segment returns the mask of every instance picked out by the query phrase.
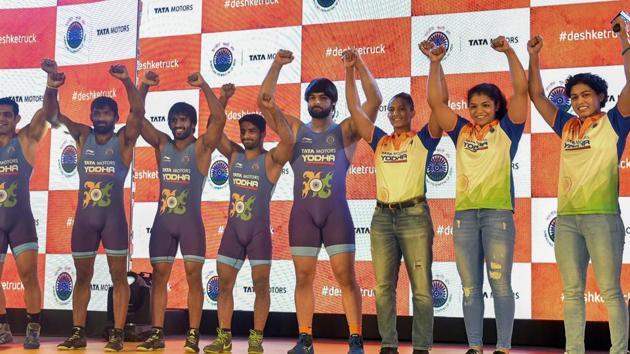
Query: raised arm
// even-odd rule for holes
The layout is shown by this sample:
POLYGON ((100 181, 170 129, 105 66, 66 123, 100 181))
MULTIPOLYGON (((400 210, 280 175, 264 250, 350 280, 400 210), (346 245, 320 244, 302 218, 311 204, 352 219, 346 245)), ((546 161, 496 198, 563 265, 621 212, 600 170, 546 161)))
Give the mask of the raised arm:
MULTIPOLYGON (((264 94, 275 98, 275 92, 280 71, 284 65, 291 63, 294 59, 293 53, 290 51, 281 49, 277 52, 269 70, 262 83, 259 95, 257 101, 259 108, 263 110, 262 97, 264 94)), ((288 123, 291 127, 293 131, 297 131, 302 122, 297 118, 289 115, 285 115, 288 123)), ((277 127, 270 125, 270 126, 275 132, 277 127)), ((268 122, 274 124, 276 122, 268 122)))
POLYGON ((491 41, 491 45, 493 49, 506 55, 508 61, 513 89, 513 93, 509 101, 508 108, 508 117, 513 123, 520 124, 525 122, 527 118, 528 104, 528 84, 526 75, 522 65, 514 50, 504 36, 499 36, 491 41))
POLYGON ((204 94, 210 110, 210 115, 206 133, 201 137, 203 145, 206 150, 214 150, 218 144, 221 138, 226 121, 226 116, 224 111, 224 107, 219 101, 210 87, 199 72, 191 74, 188 78, 188 83, 192 86, 200 88, 204 94))
POLYGON ((619 24, 620 28, 619 37, 621 44, 621 52, 623 57, 624 67, 624 71, 626 82, 620 94, 617 106, 620 112, 625 116, 630 115, 630 89, 628 82, 630 79, 630 44, 628 36, 628 23, 620 16, 618 16, 612 25, 619 24))
MULTIPOLYGON (((43 100, 43 113, 40 117, 46 121, 50 122, 54 126, 58 126, 59 123, 64 124, 70 134, 77 143, 80 141, 80 137, 89 134, 91 128, 86 125, 74 122, 66 116, 59 113, 59 107, 57 95, 59 89, 65 82, 65 74, 57 72, 57 64, 54 60, 48 59, 43 59, 41 63, 41 67, 48 75, 46 88, 43 100)), ((42 127, 41 123, 33 125, 36 135, 39 134, 37 126, 42 127)))
POLYGON ((261 103, 263 108, 263 116, 266 122, 273 121, 273 124, 277 127, 273 130, 280 136, 280 141, 277 146, 270 150, 272 160, 276 164, 282 166, 293 157, 293 147, 295 143, 295 137, 283 113, 275 103, 273 96, 265 94, 261 98, 261 103))
POLYGON ((359 59, 357 53, 351 50, 347 50, 342 53, 342 59, 344 63, 345 71, 345 87, 346 99, 351 118, 352 126, 356 135, 362 138, 367 142, 371 142, 374 128, 374 121, 363 108, 360 102, 355 80, 354 71, 359 59))
MULTIPOLYGON (((153 147, 157 149, 169 140, 169 136, 155 128, 152 123, 143 116, 141 119, 141 129, 140 133, 143 139, 153 147)), ((143 107, 148 92, 151 86, 155 86, 159 84, 159 75, 151 71, 147 71, 141 80, 141 86, 139 90, 139 94, 143 103, 143 107)))
MULTIPOLYGON (((237 144, 228 138, 224 131, 222 132, 220 140, 217 148, 221 154, 223 154, 229 161, 235 152, 243 152, 244 150, 241 146, 237 144)), ((230 83, 222 85, 220 93, 220 97, 218 99, 222 106, 225 111, 230 98, 235 94, 236 88, 234 84, 230 83)), ((211 121, 208 120, 206 128, 210 125, 211 121)))
POLYGON ((457 119, 457 115, 448 105, 448 95, 445 91, 446 88, 442 85, 445 81, 441 65, 441 61, 444 57, 447 49, 442 46, 435 46, 431 41, 424 41, 419 44, 419 48, 424 55, 430 60, 430 67, 427 87, 427 100, 432 111, 429 126, 431 135, 436 137, 441 135, 441 129, 448 131, 454 129, 457 119))
POLYGON ((354 67, 358 71, 361 82, 362 88, 366 96, 366 101, 362 104, 362 108, 372 122, 375 122, 377 117, 378 112, 383 99, 375 79, 369 70, 367 66, 361 57, 357 52, 354 53, 355 61, 354 67))
POLYGON ((539 54, 543 45, 543 38, 538 35, 528 41, 527 46, 530 60, 528 73, 529 73, 528 87, 529 95, 535 107, 547 123, 549 125, 553 127, 558 110, 556 106, 549 100, 545 94, 540 73, 540 69, 539 54))
POLYGON ((125 88, 130 106, 130 111, 124 131, 125 143, 128 145, 134 145, 142 129, 142 120, 145 116, 144 99, 134 85, 130 78, 126 66, 118 64, 110 66, 110 74, 121 81, 125 88))

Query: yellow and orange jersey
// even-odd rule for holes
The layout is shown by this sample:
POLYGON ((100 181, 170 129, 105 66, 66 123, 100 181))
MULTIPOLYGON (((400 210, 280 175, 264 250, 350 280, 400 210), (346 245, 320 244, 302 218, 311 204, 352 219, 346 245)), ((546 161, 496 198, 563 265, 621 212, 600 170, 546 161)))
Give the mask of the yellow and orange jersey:
POLYGON ((626 139, 630 130, 630 117, 624 117, 616 106, 609 111, 583 120, 559 109, 552 129, 562 138, 558 192, 558 215, 587 214, 619 214, 618 196, 619 190, 619 175, 618 164, 625 147, 626 139))
POLYGON ((456 195, 456 210, 485 209, 514 210, 514 186, 511 166, 517 150, 519 141, 524 129, 524 123, 518 124, 513 123, 507 114, 501 120, 497 119, 482 127, 476 125, 461 117, 458 118, 454 128, 447 132, 456 146, 456 168, 457 172, 456 195))
POLYGON ((377 199, 385 203, 395 203, 425 196, 425 182, 427 162, 440 141, 440 137, 435 138, 431 136, 426 125, 419 132, 411 131, 399 135, 394 134, 388 135, 379 128, 375 126, 370 144, 375 153, 374 155, 376 171, 377 199))

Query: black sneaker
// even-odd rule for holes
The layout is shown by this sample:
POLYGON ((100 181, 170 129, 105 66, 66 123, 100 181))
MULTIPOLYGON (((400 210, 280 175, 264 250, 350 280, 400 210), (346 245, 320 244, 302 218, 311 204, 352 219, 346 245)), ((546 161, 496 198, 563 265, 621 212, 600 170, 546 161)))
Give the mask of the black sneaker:
POLYGON ((86 339, 85 329, 81 327, 75 326, 72 330, 72 335, 62 343, 57 346, 57 350, 70 350, 85 349, 87 344, 86 339))
POLYGON ((472 349, 470 349, 465 353, 468 354, 481 354, 478 350, 474 349, 470 348, 472 349))
POLYGON ((118 352, 123 350, 124 342, 124 333, 122 329, 113 328, 109 330, 109 337, 108 342, 104 348, 105 352, 118 352))
POLYGON ((293 348, 288 351, 288 354, 315 354, 313 343, 313 336, 306 333, 300 333, 296 344, 293 348))
POLYGON ((414 349, 412 353, 413 354, 429 354, 429 351, 427 350, 414 349))
POLYGON ((397 348, 389 347, 382 347, 379 352, 379 354, 399 354, 399 352, 397 350, 397 348))
POLYGON ((497 350, 492 353, 494 354, 506 354, 505 352, 500 350, 497 350))
POLYGON ((190 328, 192 329, 189 329, 186 335, 186 341, 184 347, 186 352, 193 353, 198 353, 199 351, 199 346, 200 334, 198 329, 190 328))
POLYGON ((162 350, 165 348, 164 337, 164 333, 162 329, 157 328, 153 328, 149 337, 141 344, 136 347, 136 351, 153 351, 162 350))

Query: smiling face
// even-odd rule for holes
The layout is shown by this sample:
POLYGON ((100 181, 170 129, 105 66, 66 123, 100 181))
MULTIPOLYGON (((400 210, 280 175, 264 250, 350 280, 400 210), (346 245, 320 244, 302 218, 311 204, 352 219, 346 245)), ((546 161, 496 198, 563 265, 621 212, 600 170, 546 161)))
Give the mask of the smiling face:
POLYGON ((253 123, 245 121, 240 123, 240 138, 243 145, 247 150, 254 150, 260 148, 264 140, 265 134, 258 129, 253 123))
POLYGON ((491 97, 485 94, 481 93, 471 94, 468 104, 469 113, 475 124, 483 126, 493 121, 496 117, 496 113, 498 109, 497 105, 491 97))
POLYGON ((571 87, 570 95, 571 105, 574 111, 578 116, 580 118, 585 118, 601 112, 600 103, 604 98, 603 94, 598 94, 589 86, 583 83, 578 83, 571 87))
POLYGON ((391 124, 396 131, 407 131, 411 129, 411 122, 415 112, 411 107, 404 99, 399 97, 397 98, 393 98, 389 103, 387 108, 388 110, 388 118, 391 124))
POLYGON ((192 122, 191 118, 184 114, 180 113, 175 113, 169 119, 169 127, 172 133, 175 140, 183 140, 189 137, 194 131, 194 126, 192 122))
POLYGON ((11 135, 15 133, 16 128, 17 124, 20 120, 20 115, 14 113, 13 107, 9 105, 0 105, 0 135, 11 135))

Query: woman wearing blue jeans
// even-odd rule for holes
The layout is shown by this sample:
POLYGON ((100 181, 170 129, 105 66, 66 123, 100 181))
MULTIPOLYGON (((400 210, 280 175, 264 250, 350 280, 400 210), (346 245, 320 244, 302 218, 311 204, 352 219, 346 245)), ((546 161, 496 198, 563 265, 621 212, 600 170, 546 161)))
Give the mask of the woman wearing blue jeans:
POLYGON ((598 287, 608 310, 611 344, 610 354, 625 354, 628 346, 628 312, 620 284, 625 232, 619 209, 619 174, 618 167, 630 129, 630 89, 627 82, 630 77, 630 47, 626 23, 619 18, 615 22, 621 29, 620 37, 626 83, 619 97, 617 105, 605 113, 601 111, 608 99, 607 82, 597 75, 582 73, 571 76, 564 83, 576 116, 557 108, 545 95, 540 74, 539 53, 543 44, 542 37, 536 36, 527 43, 530 56, 529 91, 535 106, 545 120, 562 140, 558 193, 558 216, 556 222, 555 254, 563 284, 564 320, 567 354, 584 354, 585 306, 584 295, 588 263, 590 258, 598 287))
POLYGON ((429 42, 422 42, 421 49, 430 60, 429 87, 428 102, 441 128, 448 133, 456 146, 457 185, 456 190, 456 210, 453 230, 456 262, 463 288, 463 311, 469 346, 468 354, 479 354, 483 352, 483 320, 484 308, 483 287, 483 270, 485 262, 494 301, 498 339, 495 354, 506 354, 510 351, 515 302, 511 284, 511 273, 513 261, 515 231, 513 215, 514 205, 514 187, 511 167, 526 120, 528 103, 527 82, 525 72, 514 51, 503 36, 492 40, 492 48, 505 54, 508 60, 514 92, 508 105, 503 94, 497 86, 485 83, 475 86, 468 91, 468 104, 471 120, 460 117, 443 102, 439 77, 442 59, 447 51, 444 47, 435 47, 429 42))
POLYGON ((360 105, 354 78, 354 63, 360 59, 355 52, 347 51, 343 57, 346 67, 346 93, 349 110, 357 132, 374 149, 374 161, 376 169, 377 203, 371 225, 371 250, 376 281, 375 296, 379 332, 382 338, 380 354, 397 354, 398 341, 396 329, 396 290, 399 271, 402 257, 409 276, 412 294, 413 314, 412 336, 413 354, 428 354, 433 342, 433 309, 431 289, 432 279, 431 265, 432 257, 433 229, 428 205, 425 196, 426 163, 441 139, 442 131, 433 118, 418 132, 411 130, 411 121, 415 113, 413 100, 408 93, 399 93, 388 102, 388 117, 393 128, 393 134, 388 134, 374 125, 360 105))

